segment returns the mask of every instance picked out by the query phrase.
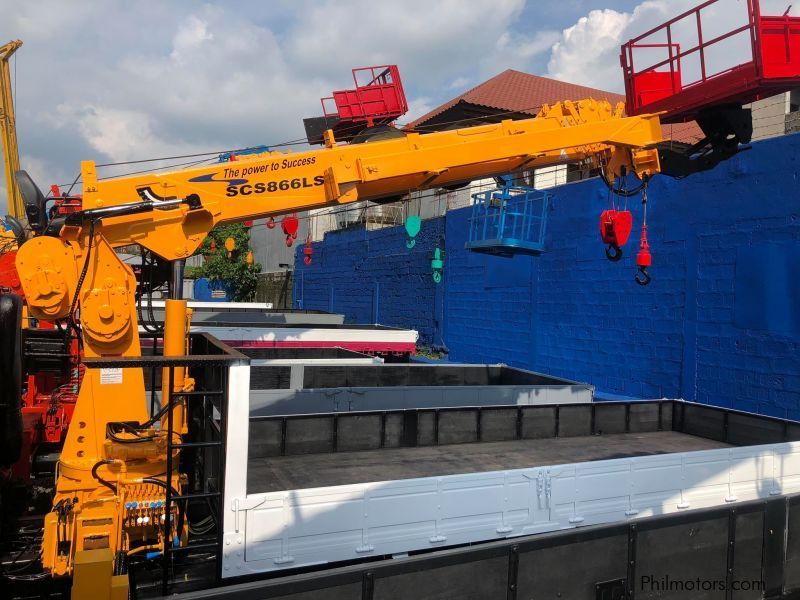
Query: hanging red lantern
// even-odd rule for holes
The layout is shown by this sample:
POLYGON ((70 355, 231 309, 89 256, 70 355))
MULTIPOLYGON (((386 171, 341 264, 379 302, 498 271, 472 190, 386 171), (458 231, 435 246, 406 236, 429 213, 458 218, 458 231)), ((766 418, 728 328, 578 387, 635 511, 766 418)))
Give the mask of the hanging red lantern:
POLYGON ((266 223, 266 227, 269 229, 274 229, 275 225, 276 225, 275 220, 273 217, 270 217, 266 223))
POLYGON ((294 214, 283 217, 281 221, 281 225, 283 232, 286 236, 286 245, 290 248, 293 244, 293 240, 297 238, 297 234, 299 226, 299 220, 295 214, 294 214))
POLYGON ((247 228, 252 228, 253 226, 253 221, 251 220, 248 220, 244 221, 244 226, 247 228))

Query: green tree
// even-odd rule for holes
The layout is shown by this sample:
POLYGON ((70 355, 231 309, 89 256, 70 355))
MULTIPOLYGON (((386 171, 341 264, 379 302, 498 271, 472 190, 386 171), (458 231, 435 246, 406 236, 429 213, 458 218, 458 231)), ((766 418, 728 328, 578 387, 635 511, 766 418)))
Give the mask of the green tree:
POLYGON ((247 265, 247 256, 250 249, 248 228, 242 224, 220 225, 213 229, 201 245, 197 253, 206 256, 203 266, 192 269, 187 269, 186 275, 190 277, 206 277, 212 281, 222 280, 231 286, 234 301, 245 301, 250 299, 254 296, 257 285, 257 275, 261 270, 261 265, 255 262, 251 265, 247 265), (225 240, 230 237, 235 241, 235 248, 229 257, 225 244, 225 240), (216 250, 212 252, 212 238, 215 242, 216 250))

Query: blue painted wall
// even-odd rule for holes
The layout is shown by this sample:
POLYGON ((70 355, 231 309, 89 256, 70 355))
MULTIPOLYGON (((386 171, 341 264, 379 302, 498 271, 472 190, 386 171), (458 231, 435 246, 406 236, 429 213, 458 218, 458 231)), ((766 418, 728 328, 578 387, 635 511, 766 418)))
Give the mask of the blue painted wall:
POLYGON ((599 213, 608 205, 607 192, 598 179, 567 185, 555 190, 544 256, 507 259, 478 255, 465 250, 469 210, 451 211, 445 219, 425 221, 417 248, 407 252, 402 228, 367 233, 363 229, 334 233, 315 246, 315 263, 298 269, 295 298, 303 298, 306 307, 341 311, 352 321, 373 322, 419 329, 424 344, 444 343, 454 361, 503 362, 593 383, 602 392, 639 397, 680 397, 774 415, 800 417, 800 134, 762 142, 712 171, 679 181, 659 176, 650 184, 648 217, 653 264, 653 283, 644 289, 633 282, 641 209, 638 198, 630 200, 636 226, 621 263, 606 261, 597 230, 599 213), (445 280, 437 288, 430 279, 430 254, 444 236, 445 280))
POLYGON ((362 228, 339 231, 327 234, 324 243, 315 243, 312 266, 304 266, 301 246, 297 251, 294 293, 296 306, 345 314, 347 323, 375 323, 419 330, 420 342, 428 346, 441 344, 442 304, 443 289, 432 281, 430 267, 431 256, 437 244, 444 248, 444 218, 425 221, 413 251, 406 248, 407 236, 403 227, 389 228, 367 232, 362 228))

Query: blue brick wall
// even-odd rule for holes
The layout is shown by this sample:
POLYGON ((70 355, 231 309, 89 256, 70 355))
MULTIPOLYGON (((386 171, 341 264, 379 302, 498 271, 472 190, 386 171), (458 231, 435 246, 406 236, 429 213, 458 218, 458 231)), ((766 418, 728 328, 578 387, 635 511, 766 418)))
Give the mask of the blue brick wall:
POLYGON ((431 256, 437 243, 444 249, 444 218, 425 221, 412 251, 406 248, 407 236, 403 227, 366 231, 362 228, 339 231, 327 234, 323 243, 313 243, 314 253, 310 267, 303 264, 302 246, 297 249, 294 295, 296 303, 304 308, 343 313, 347 323, 377 323, 418 330, 421 343, 429 346, 441 344, 442 290, 432 280, 430 266, 431 256))
POLYGON ((503 362, 593 383, 603 392, 638 397, 679 397, 775 415, 800 418, 800 153, 800 134, 764 141, 712 171, 680 180, 658 177, 650 184, 648 216, 653 282, 644 289, 633 282, 641 209, 638 198, 630 201, 635 227, 622 262, 607 262, 597 231, 599 213, 608 205, 607 191, 597 179, 556 188, 547 235, 547 252, 540 257, 499 258, 475 254, 465 250, 469 210, 451 211, 445 220, 425 221, 418 248, 410 254, 405 248, 403 228, 368 233, 361 230, 332 234, 317 248, 324 261, 298 270, 296 298, 303 297, 306 307, 341 310, 353 321, 372 321, 376 283, 379 289, 378 316, 382 323, 419 329, 425 344, 444 342, 453 360, 475 362, 503 362), (430 253, 444 235, 445 279, 438 290, 430 280, 430 253), (372 256, 367 267, 362 257, 372 256))

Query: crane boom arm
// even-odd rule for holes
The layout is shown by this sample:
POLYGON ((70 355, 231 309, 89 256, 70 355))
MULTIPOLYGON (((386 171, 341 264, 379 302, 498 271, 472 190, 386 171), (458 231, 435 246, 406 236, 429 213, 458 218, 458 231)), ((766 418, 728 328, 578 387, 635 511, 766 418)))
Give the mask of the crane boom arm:
MULTIPOLYGON (((326 148, 298 153, 267 152, 244 160, 171 172, 98 180, 93 162, 82 162, 84 211, 144 201, 158 202, 197 196, 199 205, 103 218, 101 229, 106 240, 115 247, 138 243, 168 260, 183 259, 193 254, 214 225, 358 201, 398 197, 414 190, 445 186, 518 170, 583 161, 609 161, 642 175, 655 173, 659 169, 656 151, 649 149, 662 139, 658 115, 623 117, 622 104, 613 109, 609 103, 587 100, 544 106, 535 118, 428 134, 411 133, 399 139, 352 145, 336 145, 330 134, 326 148)), ((82 228, 66 227, 61 236, 75 241, 85 234, 82 228)))
POLYGON ((5 177, 8 195, 8 203, 10 214, 17 219, 22 219, 25 215, 23 203, 14 175, 20 168, 12 89, 12 83, 9 66, 9 59, 22 45, 22 41, 16 40, 0 46, 0 137, 2 141, 3 158, 5 177))

